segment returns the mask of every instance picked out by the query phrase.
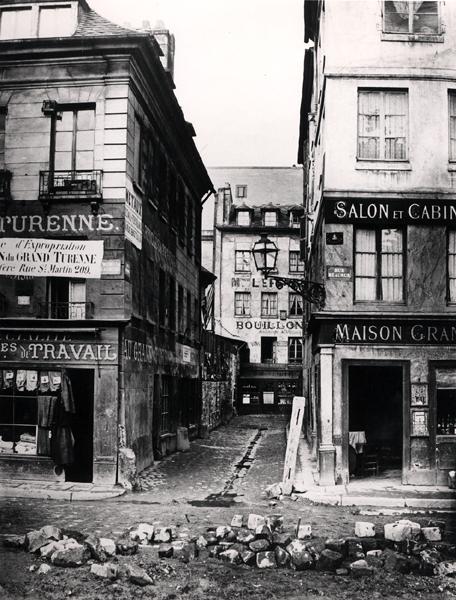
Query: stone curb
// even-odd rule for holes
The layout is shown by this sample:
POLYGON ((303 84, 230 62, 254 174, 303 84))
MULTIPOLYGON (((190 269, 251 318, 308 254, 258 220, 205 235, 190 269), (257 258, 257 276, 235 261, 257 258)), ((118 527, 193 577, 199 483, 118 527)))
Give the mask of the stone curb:
POLYGON ((340 494, 323 494, 317 491, 310 491, 299 496, 316 503, 331 505, 348 506, 368 506, 398 508, 446 509, 451 509, 456 510, 456 499, 446 498, 442 498, 438 499, 434 498, 402 497, 368 496, 360 496, 340 494))
POLYGON ((44 489, 37 487, 11 487, 0 484, 0 498, 20 498, 56 500, 77 501, 93 501, 114 498, 124 494, 126 490, 120 487, 113 487, 104 489, 71 491, 72 490, 44 489))

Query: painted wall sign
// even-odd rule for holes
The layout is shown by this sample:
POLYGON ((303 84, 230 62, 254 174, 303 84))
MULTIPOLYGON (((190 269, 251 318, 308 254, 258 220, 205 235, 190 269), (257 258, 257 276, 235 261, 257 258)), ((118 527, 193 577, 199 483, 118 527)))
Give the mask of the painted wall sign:
POLYGON ((87 279, 101 277, 101 264, 103 256, 103 241, 71 240, 57 240, 37 238, 2 238, 0 242, 0 275, 26 275, 36 277, 66 277, 87 279))
POLYGON ((403 199, 397 200, 374 201, 357 199, 347 200, 327 199, 325 205, 325 223, 340 223, 363 224, 373 223, 386 224, 433 224, 456 223, 456 201, 420 201, 403 199))
POLYGON ((277 288, 274 279, 262 278, 252 278, 249 276, 245 277, 239 276, 241 277, 233 277, 231 281, 233 288, 240 288, 244 289, 257 288, 261 287, 264 288, 277 288))
POLYGON ((341 245, 344 243, 344 239, 343 232, 327 232, 326 235, 326 245, 341 245))
POLYGON ((107 362, 111 363, 117 361, 117 352, 116 345, 112 344, 106 344, 64 341, 60 342, 43 340, 39 341, 13 340, 2 340, 0 343, 0 358, 4 360, 16 361, 18 360, 72 362, 107 362))
POLYGON ((420 345, 456 345, 456 325, 454 321, 428 321, 418 320, 402 321, 373 320, 327 321, 320 323, 320 333, 318 337, 318 343, 355 344, 387 344, 420 345))
POLYGON ((131 360, 138 363, 145 363, 150 364, 153 362, 154 352, 154 347, 150 344, 128 339, 124 339, 124 356, 127 360, 131 360))
POLYGON ((127 178, 126 191, 125 216, 125 238, 134 244, 140 251, 142 247, 142 199, 135 193, 131 181, 127 178))
POLYGON ((245 329, 250 330, 254 329, 259 330, 277 331, 278 330, 302 330, 302 322, 298 321, 289 321, 285 322, 278 320, 252 320, 240 321, 239 319, 236 323, 236 328, 239 330, 245 329))
POLYGON ((352 280, 352 268, 345 266, 327 266, 327 279, 337 279, 352 280))
POLYGON ((0 233, 5 234, 28 233, 69 233, 95 232, 104 233, 115 231, 115 226, 113 222, 113 216, 109 214, 91 215, 76 214, 42 215, 34 214, 32 215, 22 215, 0 216, 0 233))

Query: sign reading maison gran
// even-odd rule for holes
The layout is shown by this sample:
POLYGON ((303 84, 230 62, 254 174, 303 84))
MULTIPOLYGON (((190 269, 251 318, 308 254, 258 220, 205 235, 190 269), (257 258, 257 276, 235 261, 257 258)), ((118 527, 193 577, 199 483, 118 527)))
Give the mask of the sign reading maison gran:
POLYGON ((324 321, 320 327, 319 343, 346 344, 382 344, 417 345, 456 345, 456 324, 452 321, 435 321, 413 320, 408 321, 390 320, 356 320, 341 320, 334 321, 324 321))
POLYGON ((370 222, 388 224, 433 224, 456 223, 456 201, 420 201, 403 199, 378 201, 355 199, 346 200, 334 199, 327 199, 325 206, 325 222, 330 223, 365 224, 370 222))

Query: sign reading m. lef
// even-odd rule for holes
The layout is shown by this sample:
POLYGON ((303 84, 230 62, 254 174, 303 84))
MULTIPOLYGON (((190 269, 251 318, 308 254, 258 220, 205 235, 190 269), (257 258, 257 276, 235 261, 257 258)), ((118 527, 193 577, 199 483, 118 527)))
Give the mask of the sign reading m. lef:
POLYGON ((0 242, 0 275, 39 277, 67 277, 89 279, 87 278, 101 278, 101 266, 103 255, 103 241, 71 240, 59 240, 31 238, 2 238, 0 242))

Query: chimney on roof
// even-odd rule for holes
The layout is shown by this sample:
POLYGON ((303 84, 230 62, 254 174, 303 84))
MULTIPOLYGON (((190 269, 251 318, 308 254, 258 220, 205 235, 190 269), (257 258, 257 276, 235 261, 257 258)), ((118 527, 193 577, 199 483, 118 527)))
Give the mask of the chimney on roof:
POLYGON ((151 27, 150 21, 143 21, 143 29, 151 33, 155 38, 163 54, 160 58, 164 68, 174 79, 174 68, 175 46, 175 38, 166 27, 163 21, 160 20, 156 22, 155 27, 151 27))

